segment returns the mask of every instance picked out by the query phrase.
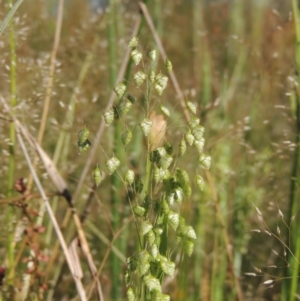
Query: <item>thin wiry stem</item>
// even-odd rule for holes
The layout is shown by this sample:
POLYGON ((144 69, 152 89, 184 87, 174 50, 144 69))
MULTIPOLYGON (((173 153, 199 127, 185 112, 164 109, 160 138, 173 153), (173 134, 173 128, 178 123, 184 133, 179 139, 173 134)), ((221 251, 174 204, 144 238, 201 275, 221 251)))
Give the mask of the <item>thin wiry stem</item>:
MULTIPOLYGON (((10 53, 10 86, 11 98, 10 103, 14 115, 14 109, 17 103, 16 94, 16 62, 17 64, 16 52, 15 31, 13 18, 10 21, 10 31, 9 35, 10 53)), ((10 285, 13 285, 14 279, 14 251, 15 247, 14 238, 14 232, 12 228, 12 222, 14 218, 15 212, 14 207, 9 207, 8 217, 8 221, 10 228, 8 238, 8 257, 10 269, 9 274, 8 280, 10 285)), ((8 185, 8 197, 11 197, 14 185, 15 159, 15 126, 12 121, 10 124, 10 129, 9 162, 8 185)), ((11 7, 13 1, 9 0, 8 3, 11 7)))
POLYGON ((24 0, 18 0, 12 7, 11 9, 3 21, 0 25, 0 35, 1 35, 6 27, 17 10, 24 0))
MULTIPOLYGON (((56 62, 56 58, 59 45, 62 25, 63 16, 64 0, 59 0, 58 6, 58 10, 56 22, 56 27, 54 39, 53 46, 50 59, 50 64, 48 78, 47 80, 46 93, 41 120, 41 122, 37 141, 41 146, 45 130, 49 109, 53 85, 55 70, 56 62)), ((28 182, 28 189, 30 189, 32 183, 32 179, 33 178, 29 177, 28 182)), ((34 163, 37 164, 37 158, 35 158, 34 163)))

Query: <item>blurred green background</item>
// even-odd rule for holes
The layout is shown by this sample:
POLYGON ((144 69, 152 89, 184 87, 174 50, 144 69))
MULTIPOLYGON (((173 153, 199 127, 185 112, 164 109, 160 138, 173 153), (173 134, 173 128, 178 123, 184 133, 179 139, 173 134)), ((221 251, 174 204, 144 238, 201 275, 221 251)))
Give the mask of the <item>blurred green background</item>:
MULTIPOLYGON (((292 1, 250 0, 223 1, 193 0, 153 0, 146 3, 149 11, 185 97, 197 104, 201 124, 205 126, 206 151, 212 158, 211 170, 204 178, 206 183, 204 193, 195 192, 183 209, 198 236, 193 256, 185 260, 178 277, 167 279, 164 288, 171 296, 171 300, 241 300, 299 300, 298 275, 299 264, 292 261, 291 251, 297 257, 299 190, 299 109, 296 34, 292 1), (243 299, 237 294, 235 279, 241 284, 243 299), (274 280, 272 288, 261 283, 270 279, 274 280), (262 217, 257 213, 256 207, 261 211, 262 217), (232 263, 228 257, 228 251, 232 256, 232 263)), ((97 130, 128 44, 136 20, 140 13, 137 1, 103 1, 65 0, 60 41, 56 58, 50 106, 42 146, 52 158, 62 129, 70 139, 57 156, 57 166, 73 192, 76 188, 88 155, 78 155, 77 134, 86 122, 94 136, 97 130), (70 110, 74 116, 64 119, 70 110), (72 98, 73 104, 72 110, 69 103, 72 98)), ((16 116, 37 138, 45 96, 56 23, 57 1, 25 0, 13 18, 16 50, 16 116)), ((96 263, 100 266, 108 247, 99 236, 104 235, 111 239, 116 231, 124 226, 115 243, 126 258, 131 254, 135 244, 134 225, 127 223, 131 213, 122 189, 118 191, 120 203, 116 206, 111 202, 110 179, 106 178, 97 190, 89 209, 85 228, 96 263), (119 219, 117 225, 111 223, 117 210, 119 219)), ((7 218, 10 207, 4 202, 20 195, 9 184, 9 122, 1 117, 0 135, 1 139, 0 190, 1 205, 0 216, 0 257, 5 267, 7 252, 7 241, 18 223, 28 217, 21 208, 13 205, 13 218, 7 218)), ((40 262, 40 267, 46 273, 33 280, 28 300, 37 300, 36 293, 43 282, 49 287, 43 294, 45 300, 71 300, 75 291, 67 266, 62 266, 57 282, 53 281, 56 266, 47 269, 47 262, 40 262), (52 296, 46 295, 53 288, 52 296)), ((118 277, 112 271, 113 260, 105 262, 100 276, 104 289, 106 300, 122 300, 126 294, 123 276, 127 266, 118 259, 118 277)), ((1 70, 0 75, 0 93, 8 102, 11 96, 10 53, 10 29, 6 28, 0 39, 1 70)), ((22 247, 22 236, 15 246, 15 253, 20 255, 20 263, 16 266, 13 284, 4 282, 2 297, 6 300, 12 300, 12 285, 15 291, 22 287, 22 275, 26 269, 26 261, 30 248, 22 247)), ((173 116, 167 134, 171 141, 177 142, 176 128, 184 118, 174 89, 170 82, 163 96, 165 105, 172 110, 173 116)), ((93 185, 91 175, 93 166, 100 160, 96 155, 83 187, 76 200, 76 205, 81 211, 86 207, 90 189, 93 185)), ((14 180, 29 177, 29 170, 17 144, 15 158, 14 180)), ((145 50, 156 47, 154 39, 144 20, 139 33, 140 43, 145 50)), ((39 248, 50 256, 56 235, 46 231, 38 240, 39 248)), ((137 164, 145 151, 142 141, 137 140, 132 150, 131 162, 137 164)), ((113 134, 108 128, 100 139, 105 150, 113 148, 113 134)), ((67 209, 65 202, 60 200, 57 204, 56 217, 61 224, 67 209)), ((4 19, 9 9, 6 1, 0 1, 0 20, 4 19)), ((192 153, 185 167, 192 169, 196 158, 192 153)), ((38 207, 39 201, 32 199, 28 205, 32 210, 38 207)), ((44 184, 49 193, 55 190, 46 178, 44 184)), ((46 172, 38 164, 38 170, 41 176, 46 172)), ((49 221, 45 218, 44 224, 47 230, 49 221)), ((85 271, 84 278, 89 279, 89 274, 85 271)), ((68 233, 68 226, 62 230, 68 233)))

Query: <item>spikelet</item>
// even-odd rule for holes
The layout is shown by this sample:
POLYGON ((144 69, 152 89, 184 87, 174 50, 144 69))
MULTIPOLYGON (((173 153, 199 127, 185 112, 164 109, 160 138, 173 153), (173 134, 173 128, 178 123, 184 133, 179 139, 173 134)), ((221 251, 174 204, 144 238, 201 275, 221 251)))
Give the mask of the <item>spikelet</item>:
POLYGON ((98 164, 97 165, 93 172, 93 178, 94 182, 96 185, 97 186, 101 183, 102 179, 102 175, 100 170, 98 164))
POLYGON ((136 205, 138 206, 133 207, 133 211, 137 216, 142 217, 145 215, 146 209, 144 207, 140 206, 136 205))
POLYGON ((193 145, 195 138, 192 134, 190 130, 186 133, 185 138, 186 142, 187 141, 190 146, 193 145))
POLYGON ((153 244, 150 249, 150 253, 154 260, 155 259, 158 257, 159 252, 157 244, 153 244))
POLYGON ((138 272, 139 272, 141 276, 147 273, 150 268, 150 262, 149 264, 150 258, 150 254, 145 250, 144 250, 140 252, 139 253, 137 256, 138 260, 138 264, 137 269, 138 267, 138 272))
POLYGON ((125 177, 125 181, 128 185, 132 185, 134 181, 134 177, 135 175, 133 170, 129 169, 126 173, 125 177))
POLYGON ((172 72, 172 65, 171 61, 167 58, 165 64, 166 69, 168 73, 172 72))
POLYGON ((141 232, 143 236, 147 234, 151 229, 152 231, 153 226, 152 225, 149 221, 143 221, 141 225, 141 232))
POLYGON ((130 55, 132 59, 136 66, 137 65, 138 65, 142 59, 142 53, 136 49, 133 49, 130 54, 130 55))
POLYGON ((150 83, 154 83, 155 79, 155 72, 152 70, 151 69, 148 75, 148 78, 150 83))
POLYGON ((161 291, 161 287, 159 279, 156 278, 150 274, 147 274, 143 279, 145 285, 150 292, 155 290, 160 292, 161 291))
POLYGON ((121 138, 122 142, 125 147, 129 144, 132 138, 132 132, 128 129, 126 129, 125 132, 122 133, 121 138))
POLYGON ((130 101, 126 98, 127 99, 123 99, 114 110, 114 115, 117 119, 118 118, 122 117, 127 114, 132 106, 132 102, 130 101))
POLYGON ((192 226, 184 226, 182 230, 182 233, 186 238, 195 239, 197 238, 196 233, 192 226))
POLYGON ((155 91, 159 94, 157 95, 162 95, 164 89, 157 83, 155 83, 154 86, 155 91))
POLYGON ((164 106, 160 106, 160 109, 163 114, 168 117, 170 117, 170 113, 169 109, 164 106))
POLYGON ((78 146, 79 154, 80 154, 86 151, 91 145, 90 141, 88 140, 89 134, 90 133, 88 129, 85 124, 82 130, 79 131, 78 136, 78 146))
POLYGON ((113 122, 115 114, 114 115, 114 110, 112 109, 107 110, 109 111, 103 112, 105 113, 103 115, 104 119, 106 125, 110 125, 113 122))
POLYGON ((163 272, 171 277, 173 277, 175 272, 175 263, 171 261, 170 261, 164 256, 160 255, 159 257, 160 261, 160 266, 163 272))
POLYGON ((176 231, 177 228, 179 223, 179 215, 176 213, 170 210, 171 211, 167 214, 168 218, 168 223, 173 230, 176 231))
POLYGON ((146 236, 147 241, 151 247, 154 243, 155 241, 155 235, 153 231, 152 230, 148 231, 148 232, 146 236))
POLYGON ((148 57, 151 61, 155 61, 156 57, 156 50, 153 49, 153 50, 148 51, 147 55, 148 57))
POLYGON ((180 155, 183 156, 185 154, 187 147, 185 138, 183 137, 180 142, 179 147, 180 155))
POLYGON ((166 88, 168 80, 168 77, 160 73, 157 76, 156 74, 155 80, 158 84, 159 85, 161 86, 163 90, 166 88))
POLYGON ((201 140, 196 140, 195 139, 194 144, 197 150, 200 154, 203 152, 204 145, 205 143, 205 139, 203 138, 199 139, 201 140))
POLYGON ((200 140, 203 136, 205 128, 203 126, 199 125, 198 125, 194 127, 193 127, 191 131, 192 135, 194 136, 196 140, 200 140))
POLYGON ((124 94, 126 90, 126 85, 124 83, 120 82, 114 89, 114 91, 118 97, 120 100, 124 94))
POLYGON ((196 184, 197 186, 200 190, 201 191, 205 190, 204 189, 204 182, 203 178, 199 175, 197 175, 196 178, 196 184))
POLYGON ((133 105, 136 101, 136 97, 133 95, 129 93, 128 95, 127 93, 127 98, 133 105))
POLYGON ((127 291, 127 293, 126 293, 128 301, 136 301, 135 295, 133 289, 130 287, 127 291))
POLYGON ((191 188, 188 173, 183 169, 177 168, 176 171, 176 178, 185 195, 185 196, 189 197, 191 194, 191 188))
POLYGON ((209 169, 211 164, 211 157, 204 154, 201 154, 199 158, 199 162, 201 163, 204 168, 209 169))
POLYGON ((119 167, 120 163, 120 162, 115 156, 111 158, 106 161, 106 166, 108 170, 110 175, 112 175, 116 170, 119 167))
POLYGON ((136 86, 139 87, 140 87, 146 78, 146 74, 144 73, 145 72, 139 71, 133 75, 133 78, 136 86))
POLYGON ((145 118, 139 125, 145 137, 146 135, 146 138, 149 134, 151 130, 152 125, 152 121, 149 119, 145 118))
POLYGON ((138 47, 138 38, 136 37, 132 37, 130 41, 129 40, 129 44, 128 44, 130 48, 134 48, 138 47))
POLYGON ((88 139, 83 143, 79 143, 79 140, 78 142, 78 146, 79 154, 80 154, 88 150, 91 145, 91 143, 88 139))
POLYGON ((184 240, 183 245, 183 249, 186 255, 188 255, 190 257, 192 255, 194 248, 194 243, 188 240, 184 240))
POLYGON ((195 104, 190 101, 186 101, 186 105, 190 112, 194 114, 196 114, 196 108, 195 104))
POLYGON ((90 133, 86 125, 84 125, 83 129, 79 131, 78 136, 78 143, 83 144, 88 138, 90 133))
POLYGON ((131 273, 127 270, 125 273, 124 279, 125 281, 126 286, 128 287, 132 282, 132 280, 131 273))
POLYGON ((193 128, 199 125, 200 123, 200 119, 194 116, 192 116, 189 121, 188 123, 191 129, 192 128, 193 128))

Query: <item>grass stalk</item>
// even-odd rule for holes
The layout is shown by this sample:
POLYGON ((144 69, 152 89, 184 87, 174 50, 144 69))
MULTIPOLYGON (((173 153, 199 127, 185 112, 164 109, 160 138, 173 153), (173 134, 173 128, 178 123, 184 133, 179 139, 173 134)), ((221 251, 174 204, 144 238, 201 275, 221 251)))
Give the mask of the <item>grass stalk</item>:
MULTIPOLYGON (((108 29, 108 35, 109 57, 109 80, 111 89, 113 89, 116 81, 117 75, 116 68, 117 60, 116 43, 117 45, 116 27, 116 23, 121 16, 116 17, 116 4, 117 4, 115 0, 109 0, 108 29)), ((120 193, 122 186, 122 184, 116 173, 111 178, 111 183, 112 225, 113 231, 116 231, 118 229, 120 222, 120 209, 122 205, 121 202, 120 193)), ((121 296, 121 283, 120 279, 121 271, 121 265, 119 259, 115 254, 111 254, 112 277, 112 290, 111 292, 113 300, 118 300, 121 296)), ((120 138, 121 134, 121 126, 120 122, 116 122, 114 129, 114 133, 113 150, 114 155, 123 161, 122 159, 123 155, 122 147, 120 138)), ((118 249, 120 246, 120 242, 119 241, 115 242, 118 249)))
POLYGON ((1 35, 15 13, 24 0, 19 0, 12 6, 12 1, 9 1, 11 8, 9 12, 6 16, 2 23, 0 25, 0 35, 1 35))
MULTIPOLYGON (((292 216, 296 216, 295 223, 291 229, 290 238, 291 236, 291 245, 290 247, 296 258, 299 258, 300 254, 300 218, 298 214, 299 203, 298 199, 299 191, 296 180, 299 176, 299 165, 300 149, 299 145, 300 139, 300 97, 298 89, 296 88, 296 93, 292 96, 294 104, 291 107, 293 116, 295 121, 295 147, 290 180, 289 204, 288 215, 288 220, 290 220, 292 216)), ((291 280, 287 279, 282 282, 282 301, 287 301, 285 300, 293 301, 297 299, 296 295, 298 291, 299 283, 298 284, 299 262, 290 256, 289 256, 291 268, 286 270, 285 277, 291 277, 291 280)), ((296 66, 297 82, 300 83, 299 73, 300 71, 300 33, 299 14, 298 1, 292 0, 292 6, 294 19, 296 39, 295 44, 295 58, 296 66)))
MULTIPOLYGON (((14 21, 12 18, 10 21, 9 43, 10 49, 10 90, 11 94, 10 103, 12 111, 14 115, 14 107, 17 105, 16 92, 17 81, 16 76, 16 62, 17 64, 15 34, 14 21)), ((8 245, 8 251, 9 273, 9 277, 8 281, 11 286, 14 282, 14 273, 15 275, 14 266, 15 255, 14 254, 15 250, 14 237, 13 224, 13 220, 15 217, 15 210, 13 205, 8 208, 8 216, 7 218, 9 226, 8 245)), ((8 180, 8 197, 12 196, 14 184, 15 162, 15 144, 16 140, 15 131, 15 126, 13 122, 10 123, 9 134, 10 141, 9 150, 9 157, 8 180)), ((12 1, 8 0, 9 7, 12 7, 12 1)))

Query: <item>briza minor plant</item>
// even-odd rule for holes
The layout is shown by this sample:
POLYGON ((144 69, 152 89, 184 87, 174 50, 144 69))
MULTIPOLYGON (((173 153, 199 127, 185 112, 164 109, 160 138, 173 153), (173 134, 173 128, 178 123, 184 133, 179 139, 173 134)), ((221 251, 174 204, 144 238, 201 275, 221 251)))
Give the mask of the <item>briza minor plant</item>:
MULTIPOLYGON (((180 205, 192 196, 192 185, 188 171, 181 167, 187 148, 192 146, 197 155, 199 160, 193 164, 196 170, 195 184, 202 192, 204 185, 204 181, 200 174, 201 168, 209 169, 211 160, 203 151, 205 141, 203 136, 204 128, 196 114, 196 107, 190 100, 185 102, 191 116, 188 122, 184 126, 180 125, 184 130, 178 143, 173 145, 166 139, 167 123, 172 116, 170 111, 161 100, 161 96, 168 83, 168 77, 161 72, 155 73, 156 50, 147 51, 147 58, 144 62, 137 37, 133 37, 128 44, 131 49, 131 58, 137 69, 133 76, 134 89, 141 92, 141 97, 136 96, 132 93, 128 93, 125 82, 119 83, 114 89, 119 100, 117 104, 103 114, 104 119, 107 126, 117 122, 121 122, 123 130, 120 140, 129 159, 130 145, 140 130, 144 138, 146 153, 139 161, 138 170, 133 168, 130 162, 122 162, 122 158, 117 158, 112 153, 111 157, 101 148, 106 158, 105 164, 109 175, 118 176, 126 187, 128 201, 134 217, 134 222, 137 230, 138 242, 135 253, 130 256, 127 261, 128 268, 125 275, 125 281, 127 288, 127 297, 129 301, 138 300, 170 300, 170 296, 162 292, 162 284, 165 276, 174 277, 176 268, 174 250, 180 250, 180 261, 184 255, 191 256, 193 251, 196 234, 192 226, 188 225, 180 212, 180 205), (137 114, 134 106, 142 112, 143 117, 132 125, 128 116, 134 116, 133 120, 137 120, 137 114), (177 236, 172 248, 168 242, 169 238, 174 237, 173 233, 177 236), (158 106, 162 115, 157 115, 154 110, 158 106), (144 67, 139 69, 140 64, 144 67)), ((80 153, 86 151, 90 145, 88 129, 86 125, 79 133, 78 145, 80 153)), ((104 167, 98 163, 92 175, 97 186, 102 180, 104 167)), ((172 63, 167 59, 165 63, 166 72, 172 72, 172 63)))

